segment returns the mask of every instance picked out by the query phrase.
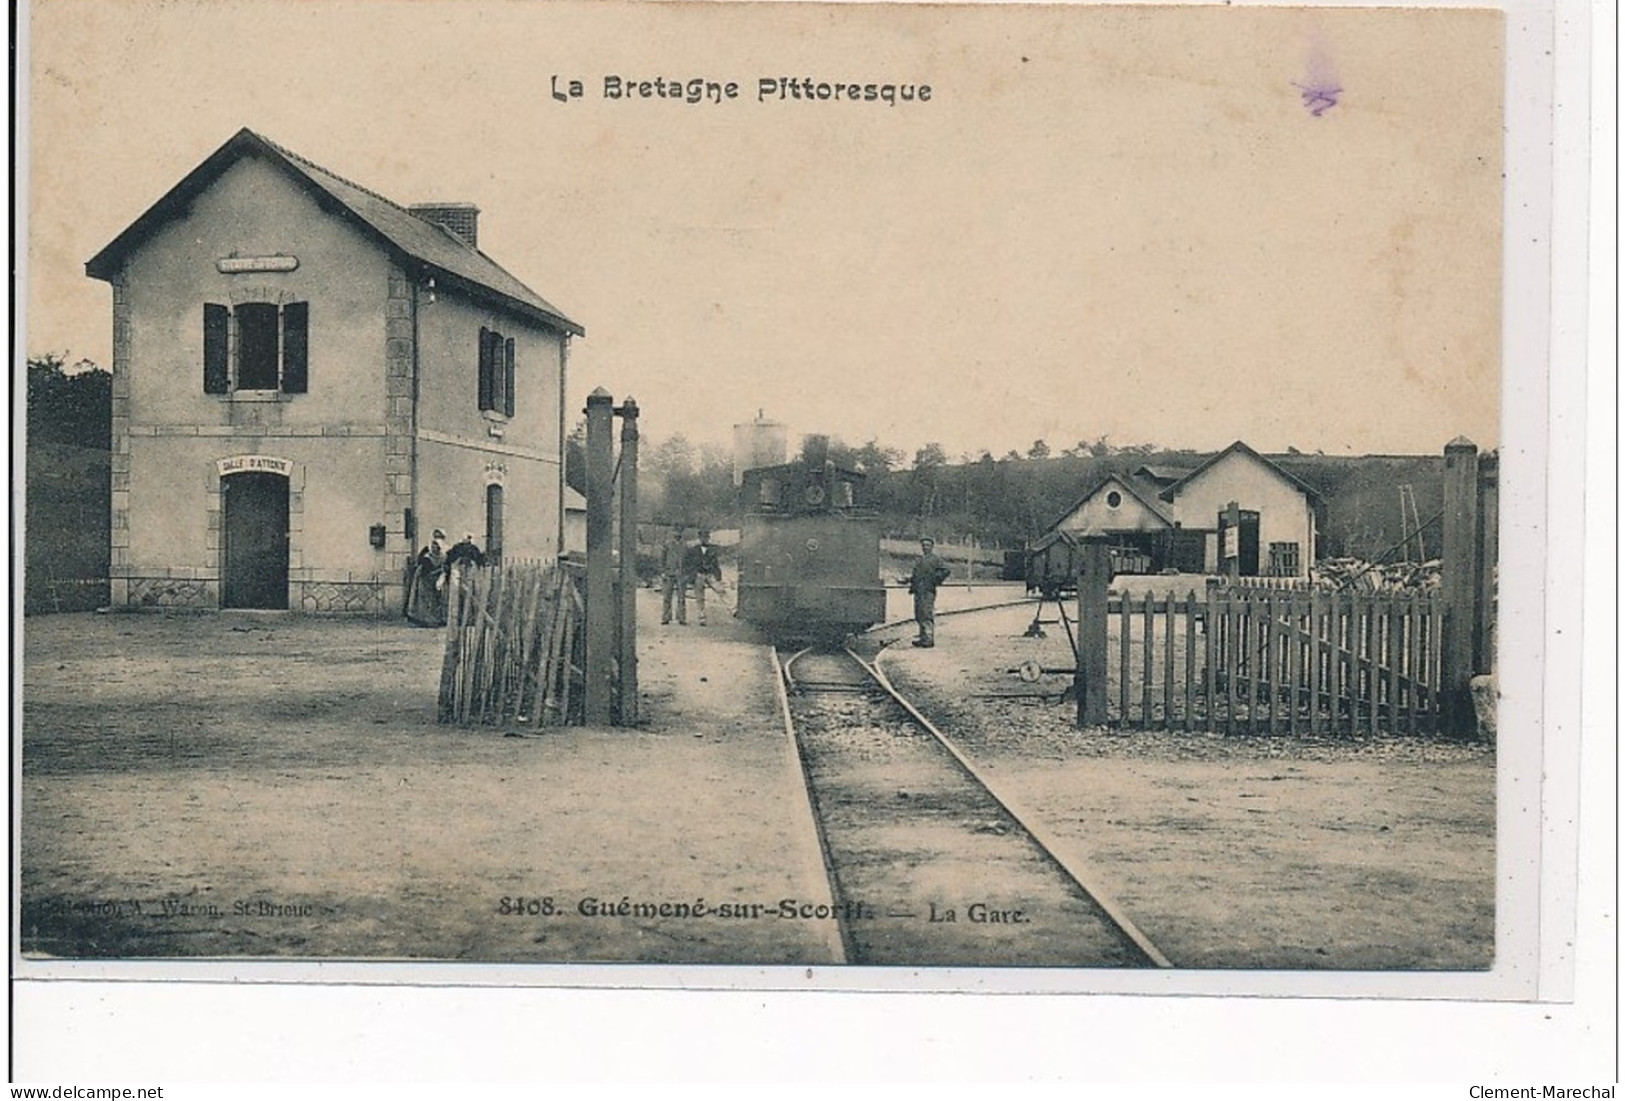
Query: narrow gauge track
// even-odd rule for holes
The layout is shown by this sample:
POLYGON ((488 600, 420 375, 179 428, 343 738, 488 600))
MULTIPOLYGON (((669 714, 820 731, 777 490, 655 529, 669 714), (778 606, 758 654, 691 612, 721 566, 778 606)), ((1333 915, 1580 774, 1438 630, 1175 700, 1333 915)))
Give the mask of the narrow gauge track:
POLYGON ((1169 962, 1114 904, 1091 889, 1085 877, 1056 855, 1037 832, 991 791, 974 766, 892 687, 880 671, 854 653, 806 649, 785 657, 775 651, 786 692, 786 721, 799 750, 834 896, 847 962, 870 965, 1168 967, 1169 962))

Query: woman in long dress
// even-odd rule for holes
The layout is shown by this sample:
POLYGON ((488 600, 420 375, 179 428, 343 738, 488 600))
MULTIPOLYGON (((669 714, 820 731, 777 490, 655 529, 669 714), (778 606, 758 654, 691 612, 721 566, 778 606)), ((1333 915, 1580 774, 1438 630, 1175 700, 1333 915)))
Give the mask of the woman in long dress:
POLYGON ((420 551, 413 564, 407 586, 407 593, 404 611, 407 621, 415 626, 440 627, 446 624, 445 576, 446 555, 442 545, 446 534, 438 528, 432 532, 431 542, 420 551))

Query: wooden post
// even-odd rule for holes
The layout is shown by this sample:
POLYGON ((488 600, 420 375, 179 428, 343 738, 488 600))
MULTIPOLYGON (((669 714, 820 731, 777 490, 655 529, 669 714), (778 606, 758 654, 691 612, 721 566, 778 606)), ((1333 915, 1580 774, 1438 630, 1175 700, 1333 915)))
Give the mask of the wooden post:
POLYGON ((622 418, 620 458, 620 617, 617 641, 618 689, 618 723, 623 726, 634 726, 639 720, 639 695, 637 665, 636 603, 639 584, 637 563, 638 543, 638 450, 639 446, 638 407, 634 399, 628 396, 618 411, 622 418))
POLYGON ((1478 457, 1478 505, 1479 531, 1478 554, 1475 566, 1478 581, 1477 610, 1474 633, 1474 673, 1487 674, 1496 672, 1497 617, 1498 517, 1499 462, 1497 453, 1491 452, 1478 457))
POLYGON ((1077 724, 1081 727, 1105 726, 1107 719, 1108 676, 1107 671, 1108 593, 1111 576, 1110 552, 1105 542, 1094 539, 1085 539, 1081 548, 1081 570, 1078 582, 1078 635, 1076 680, 1077 724))
POLYGON ((1223 512, 1223 523, 1220 537, 1221 543, 1219 550, 1220 562, 1220 571, 1233 586, 1239 580, 1239 534, 1240 512, 1238 502, 1230 500, 1223 512))
POLYGON ((613 652, 617 616, 613 601, 612 527, 613 521, 613 441, 612 437, 613 397, 600 387, 588 396, 586 406, 586 433, 587 575, 583 703, 585 725, 606 726, 611 723, 613 652))
POLYGON ((1470 695, 1469 682, 1474 672, 1474 628, 1478 621, 1478 449, 1471 441, 1459 436, 1444 447, 1443 524, 1443 550, 1441 566, 1441 588, 1445 603, 1441 660, 1440 692, 1445 734, 1466 735, 1476 732, 1475 714, 1470 695))

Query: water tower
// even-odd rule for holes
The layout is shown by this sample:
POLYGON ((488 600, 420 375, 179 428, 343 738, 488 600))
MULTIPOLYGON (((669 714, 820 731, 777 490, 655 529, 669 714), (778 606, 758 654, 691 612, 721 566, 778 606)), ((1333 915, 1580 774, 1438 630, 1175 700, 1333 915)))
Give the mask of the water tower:
POLYGON ((744 471, 759 467, 779 465, 785 463, 787 454, 787 430, 783 422, 769 421, 760 409, 757 418, 751 422, 734 424, 734 451, 733 478, 736 488, 742 484, 744 471))

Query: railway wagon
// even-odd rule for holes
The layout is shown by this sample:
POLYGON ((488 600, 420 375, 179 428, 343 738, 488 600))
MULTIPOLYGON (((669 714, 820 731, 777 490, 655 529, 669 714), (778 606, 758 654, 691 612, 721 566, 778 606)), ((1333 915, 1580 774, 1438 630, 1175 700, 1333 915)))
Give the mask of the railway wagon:
POLYGON ((827 463, 796 462, 744 471, 741 489, 742 516, 739 558, 738 615, 780 636, 838 637, 884 620, 886 596, 880 577, 880 521, 862 502, 862 474, 827 463))
MULTIPOLYGON (((1028 592, 1038 592, 1049 599, 1076 591, 1077 578, 1082 568, 1084 539, 1073 532, 1054 530, 1030 544, 1025 553, 1025 579, 1028 592)), ((1182 546, 1171 537, 1152 549, 1163 553, 1152 553, 1143 541, 1110 545, 1112 576, 1149 574, 1158 571, 1160 561, 1176 561, 1172 550, 1182 546)), ((1198 551, 1200 547, 1200 532, 1197 536, 1198 551)), ((1183 534, 1175 531, 1170 537, 1183 534)))

